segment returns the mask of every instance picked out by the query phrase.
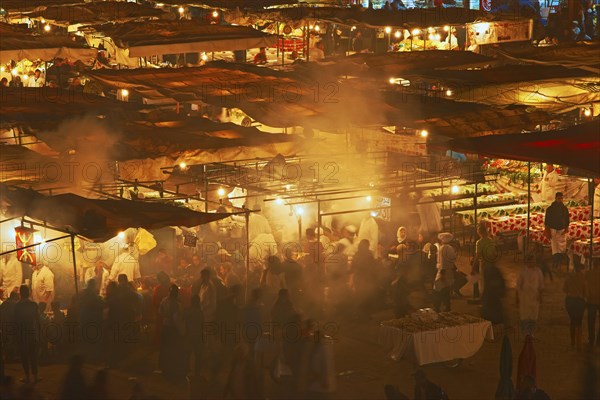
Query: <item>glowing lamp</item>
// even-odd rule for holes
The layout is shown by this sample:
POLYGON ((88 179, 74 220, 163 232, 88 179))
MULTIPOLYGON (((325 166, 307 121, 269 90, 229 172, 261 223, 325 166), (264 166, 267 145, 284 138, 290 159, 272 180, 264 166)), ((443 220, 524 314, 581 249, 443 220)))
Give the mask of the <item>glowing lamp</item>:
POLYGON ((218 18, 219 14, 218 11, 214 10, 216 11, 213 11, 212 16, 214 18, 218 18))
POLYGON ((220 187, 217 191, 217 193, 219 197, 223 197, 225 194, 225 189, 221 188, 220 187))
POLYGON ((413 36, 417 36, 420 35, 421 31, 420 29, 415 29, 411 32, 413 36))
POLYGON ((587 108, 585 109, 584 110, 584 115, 585 117, 589 117, 593 114, 592 113, 591 109, 587 108))
POLYGON ((121 231, 122 232, 119 232, 117 236, 118 236, 119 239, 124 239, 125 235, 125 233, 121 231))
POLYGON ((49 32, 51 30, 51 26, 48 24, 47 23, 44 27, 44 31, 49 32))
POLYGON ((458 194, 459 192, 459 187, 455 185, 451 187, 451 193, 454 194, 458 194))
POLYGON ((304 214, 304 210, 303 207, 296 207, 295 211, 297 215, 301 216, 304 214))
POLYGON ((178 10, 179 13, 182 14, 184 13, 185 9, 183 7, 179 7, 178 10))
POLYGON ((428 135, 429 134, 427 130, 421 130, 420 135, 421 137, 426 138, 428 135))
POLYGON ((447 91, 446 89, 445 95, 449 97, 453 95, 453 94, 452 90, 448 89, 447 91))
POLYGON ((318 32, 320 31, 320 29, 319 25, 315 25, 314 30, 318 32))
POLYGON ((284 200, 283 199, 278 197, 277 199, 276 197, 275 203, 279 205, 283 205, 284 204, 284 200))
POLYGON ((184 162, 180 162, 179 165, 179 169, 181 170, 185 170, 187 168, 187 164, 184 162))
POLYGON ((443 27, 443 29, 445 32, 449 32, 450 28, 450 26, 447 26, 447 25, 443 27))
POLYGON ((11 73, 13 76, 17 76, 18 74, 18 70, 15 68, 14 67, 11 71, 11 73))
POLYGON ((123 97, 127 97, 129 94, 129 93, 127 89, 123 89, 121 90, 121 94, 123 97))
POLYGON ((204 61, 207 61, 208 59, 208 55, 207 57, 206 53, 202 53, 201 59, 204 61))
POLYGON ((366 196, 366 200, 367 202, 371 202, 372 200, 372 196, 368 195, 370 196, 366 196))
POLYGON ((5 67, 3 66, 0 67, 0 72, 5 72, 5 67))
POLYGON ((385 27, 385 30, 384 28, 386 34, 390 34, 392 29, 392 28, 388 26, 389 27, 385 27))
POLYGON ((401 37, 401 33, 398 29, 398 31, 396 31, 394 35, 396 38, 400 38, 401 37))

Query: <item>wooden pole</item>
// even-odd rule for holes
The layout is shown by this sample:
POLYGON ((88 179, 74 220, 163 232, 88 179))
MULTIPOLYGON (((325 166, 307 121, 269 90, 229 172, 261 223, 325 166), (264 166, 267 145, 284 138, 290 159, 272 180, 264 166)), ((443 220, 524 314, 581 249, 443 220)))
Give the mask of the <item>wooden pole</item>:
POLYGON ((78 282, 77 269, 76 262, 75 241, 75 236, 73 233, 71 236, 71 243, 73 262, 73 268, 75 287, 75 291, 77 297, 78 294, 78 282))

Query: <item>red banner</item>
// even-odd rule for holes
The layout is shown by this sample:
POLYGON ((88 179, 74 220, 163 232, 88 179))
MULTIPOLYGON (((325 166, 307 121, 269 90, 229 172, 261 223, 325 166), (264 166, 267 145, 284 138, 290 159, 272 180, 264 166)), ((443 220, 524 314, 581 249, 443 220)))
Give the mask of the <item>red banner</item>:
POLYGON ((20 262, 36 265, 36 260, 35 247, 25 248, 27 249, 21 249, 21 248, 34 244, 34 234, 35 230, 30 228, 22 227, 15 228, 16 236, 16 245, 18 250, 17 253, 17 257, 20 262))

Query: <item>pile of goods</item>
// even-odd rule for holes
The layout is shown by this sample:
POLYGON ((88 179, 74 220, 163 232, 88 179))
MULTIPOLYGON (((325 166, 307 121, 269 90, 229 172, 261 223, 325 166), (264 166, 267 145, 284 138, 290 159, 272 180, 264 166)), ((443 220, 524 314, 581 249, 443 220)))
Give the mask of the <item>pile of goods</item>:
POLYGON ((422 309, 408 317, 386 321, 382 322, 382 325, 393 327, 409 333, 414 333, 424 331, 429 331, 444 328, 482 322, 482 319, 474 316, 455 312, 446 312, 436 313, 430 309, 422 309))

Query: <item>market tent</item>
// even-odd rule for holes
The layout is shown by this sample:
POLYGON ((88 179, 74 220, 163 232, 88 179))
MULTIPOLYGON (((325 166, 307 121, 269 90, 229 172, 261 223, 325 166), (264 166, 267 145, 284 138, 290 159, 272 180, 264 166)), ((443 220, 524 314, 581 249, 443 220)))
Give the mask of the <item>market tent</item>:
POLYGON ((112 22, 121 22, 150 17, 159 17, 166 14, 161 10, 153 7, 128 2, 116 1, 104 1, 82 4, 56 5, 51 5, 22 15, 32 19, 41 19, 62 25, 86 24, 112 22))
POLYGON ((125 114, 139 110, 140 106, 134 103, 123 102, 76 90, 46 87, 40 88, 24 88, 2 87, 0 91, 0 122, 24 122, 30 125, 38 124, 47 129, 54 127, 57 123, 68 117, 87 115, 125 114))
POLYGON ((358 87, 352 82, 345 83, 327 80, 307 79, 300 74, 275 71, 255 66, 223 63, 211 63, 204 67, 169 69, 104 70, 89 72, 90 77, 104 85, 138 92, 143 98, 160 99, 169 98, 182 102, 200 101, 222 107, 239 108, 254 119, 273 127, 303 126, 336 131, 352 126, 384 126, 395 125, 425 128, 430 121, 442 129, 444 135, 457 136, 495 133, 499 129, 523 129, 548 118, 544 113, 529 113, 523 107, 504 110, 474 103, 466 104, 447 99, 400 92, 382 92, 377 85, 367 84, 363 87, 358 87), (449 119, 462 123, 457 128, 449 119))
POLYGON ((53 196, 45 196, 33 190, 13 187, 1 184, 0 189, 1 206, 8 218, 19 217, 27 217, 46 222, 54 228, 93 240, 103 242, 115 236, 121 231, 131 228, 157 229, 169 226, 180 226, 191 227, 226 218, 230 214, 196 212, 187 208, 156 202, 146 202, 126 200, 104 200, 90 199, 71 194, 64 194, 53 196))
POLYGON ((600 177, 600 124, 600 120, 596 120, 565 129, 542 132, 535 132, 452 140, 446 144, 447 148, 457 151, 469 153, 474 153, 490 157, 537 162, 544 162, 562 165, 580 170, 585 173, 600 177))
MULTIPOLYGON (((438 70, 426 72, 418 75, 416 79, 444 85, 452 89, 452 98, 459 101, 474 102, 498 106, 503 106, 515 104, 533 107, 555 113, 567 112, 600 101, 600 77, 595 73, 582 69, 551 65, 509 65, 500 67, 477 70, 438 70)), ((409 75, 411 82, 415 80, 409 75)))
POLYGON ((499 48, 491 48, 490 51, 509 60, 538 65, 559 65, 570 68, 578 68, 585 69, 596 74, 600 73, 600 43, 582 44, 573 44, 569 43, 564 45, 543 47, 525 46, 514 46, 499 48))
POLYGON ((397 11, 379 10, 373 10, 354 8, 324 7, 288 7, 286 8, 277 8, 260 11, 254 11, 242 12, 235 10, 225 14, 225 18, 228 22, 241 24, 246 23, 250 20, 255 21, 284 21, 293 25, 297 25, 304 20, 323 20, 353 26, 378 27, 390 26, 395 27, 425 27, 451 25, 462 25, 486 17, 486 12, 461 8, 445 8, 411 9, 397 11))
POLYGON ((97 53, 97 49, 86 48, 86 43, 84 39, 78 36, 70 35, 47 35, 35 34, 31 31, 18 28, 0 21, 0 63, 5 64, 12 60, 19 61, 26 59, 33 61, 40 59, 45 61, 60 58, 87 63, 91 63, 95 58, 97 53))
POLYGON ((83 3, 85 0, 0 0, 0 8, 10 12, 14 12, 16 13, 34 9, 39 7, 59 5, 72 4, 83 3))
POLYGON ((199 25, 198 21, 186 20, 177 21, 157 21, 129 22, 121 24, 109 24, 97 25, 90 27, 95 31, 100 32, 112 39, 119 48, 129 49, 129 57, 139 57, 168 54, 174 54, 196 52, 210 52, 240 50, 274 46, 277 42, 277 36, 264 33, 247 26, 207 25, 199 25))

